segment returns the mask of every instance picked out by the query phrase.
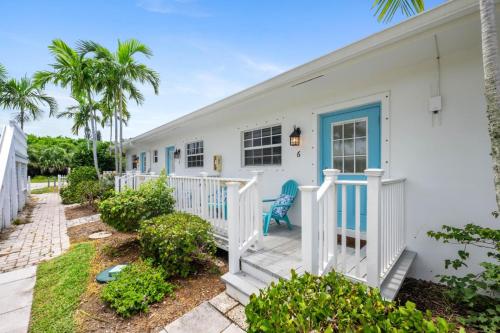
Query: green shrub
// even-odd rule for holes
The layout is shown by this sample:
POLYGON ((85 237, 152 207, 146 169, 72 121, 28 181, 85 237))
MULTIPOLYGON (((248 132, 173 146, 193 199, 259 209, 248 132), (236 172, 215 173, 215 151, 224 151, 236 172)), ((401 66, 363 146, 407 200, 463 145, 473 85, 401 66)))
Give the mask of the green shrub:
MULTIPOLYGON (((438 275, 440 281, 449 287, 446 296, 453 302, 461 304, 467 311, 466 317, 461 318, 461 322, 484 332, 498 332, 500 325, 500 230, 483 227, 473 224, 467 224, 463 228, 459 228, 446 225, 442 226, 442 231, 429 231, 428 235, 437 240, 441 240, 445 243, 457 244, 461 246, 457 253, 457 258, 445 259, 445 269, 453 268, 455 270, 468 266, 467 262, 470 256, 468 248, 474 247, 486 250, 485 256, 479 264, 483 270, 477 274, 470 273, 463 275, 438 275)), ((497 218, 497 214, 492 214, 497 218)))
POLYGON ((65 186, 67 187, 62 187, 59 192, 62 200, 63 205, 64 204, 71 204, 78 203, 79 199, 79 197, 78 192, 77 192, 75 187, 65 186))
POLYGON ((165 215, 150 219, 142 222, 139 231, 139 237, 142 248, 142 255, 153 260, 155 264, 162 266, 165 270, 168 276, 176 275, 184 277, 197 271, 199 267, 199 263, 203 262, 210 258, 215 253, 216 247, 214 239, 211 231, 211 226, 208 222, 197 216, 185 213, 172 213, 174 214, 165 215))
POLYGON ((134 231, 138 229, 140 221, 163 214, 173 213, 174 207, 174 200, 171 193, 171 189, 167 187, 165 177, 160 177, 156 180, 142 184, 138 190, 126 189, 119 193, 116 193, 100 203, 99 206, 102 221, 110 225, 120 231, 134 231))
POLYGON ((292 270, 292 277, 289 281, 281 279, 277 284, 273 283, 258 296, 252 295, 250 301, 245 310, 249 327, 248 332, 387 332, 451 332, 455 330, 454 326, 439 318, 434 321, 429 312, 423 313, 415 308, 414 304, 409 302, 403 307, 397 307, 394 302, 388 302, 383 300, 378 290, 369 288, 359 283, 353 283, 341 275, 333 272, 320 277, 306 273, 300 277, 292 270))
POLYGON ((88 166, 84 166, 80 167, 77 167, 71 170, 67 177, 68 185, 71 186, 75 186, 79 183, 83 181, 93 180, 97 180, 98 179, 95 168, 88 166))
POLYGON ((149 305, 161 301, 167 295, 171 295, 174 289, 173 285, 165 281, 165 278, 163 269, 154 267, 148 262, 136 262, 124 268, 117 276, 116 280, 109 282, 102 290, 101 298, 122 317, 129 317, 138 312, 148 312, 149 305))

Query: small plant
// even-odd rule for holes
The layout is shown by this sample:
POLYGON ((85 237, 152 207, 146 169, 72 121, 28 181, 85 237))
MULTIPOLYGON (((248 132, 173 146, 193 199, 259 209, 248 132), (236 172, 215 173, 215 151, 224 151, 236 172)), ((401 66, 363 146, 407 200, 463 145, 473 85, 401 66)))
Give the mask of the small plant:
POLYGON ((81 203, 85 203, 86 199, 82 201, 82 197, 84 194, 86 188, 79 183, 97 182, 97 176, 93 167, 84 166, 82 167, 78 167, 72 170, 70 174, 67 177, 68 185, 60 190, 60 195, 62 199, 63 204, 81 203))
POLYGON ((259 296, 252 295, 250 301, 245 310, 249 327, 247 332, 455 332, 455 327, 441 318, 433 319, 430 312, 422 312, 415 308, 415 304, 408 302, 405 306, 399 307, 393 302, 388 302, 383 300, 378 289, 371 289, 361 284, 353 283, 341 275, 331 272, 323 276, 316 276, 306 273, 300 277, 293 270, 291 280, 281 280, 262 291, 259 296))
POLYGON ((126 318, 140 312, 148 312, 149 305, 161 301, 167 295, 171 295, 174 289, 173 285, 165 281, 164 272, 162 268, 156 268, 148 261, 143 262, 139 261, 124 268, 117 276, 116 280, 109 282, 102 290, 101 298, 121 316, 126 318))
POLYGON ((83 167, 78 167, 71 170, 67 177, 67 181, 70 187, 72 185, 74 186, 83 181, 92 180, 96 180, 98 179, 94 168, 89 166, 81 166, 83 167))
POLYGON ((153 260, 155 264, 162 266, 165 270, 168 276, 178 275, 184 277, 198 270, 199 263, 205 262, 214 255, 216 248, 215 242, 211 230, 211 226, 208 222, 197 216, 185 213, 172 213, 174 214, 165 215, 150 219, 142 222, 139 231, 139 237, 142 248, 142 255, 153 260))
POLYGON ((486 332, 496 332, 500 326, 500 257, 500 230, 483 227, 468 223, 465 227, 460 228, 444 225, 441 231, 429 231, 428 235, 437 240, 441 240, 445 243, 456 244, 462 246, 455 259, 445 259, 445 268, 457 270, 463 267, 468 267, 467 262, 470 256, 468 246, 485 249, 488 260, 478 264, 484 269, 477 274, 469 273, 464 276, 446 275, 438 275, 440 281, 450 287, 446 294, 451 301, 463 304, 468 310, 467 316, 461 319, 463 323, 486 332))
POLYGON ((166 186, 166 177, 160 177, 156 180, 147 182, 141 185, 137 191, 130 189, 126 189, 120 193, 116 193, 99 204, 99 209, 101 213, 101 218, 103 222, 108 224, 120 231, 134 231, 138 229, 140 221, 163 214, 172 213, 174 208, 174 200, 171 194, 171 189, 166 186))

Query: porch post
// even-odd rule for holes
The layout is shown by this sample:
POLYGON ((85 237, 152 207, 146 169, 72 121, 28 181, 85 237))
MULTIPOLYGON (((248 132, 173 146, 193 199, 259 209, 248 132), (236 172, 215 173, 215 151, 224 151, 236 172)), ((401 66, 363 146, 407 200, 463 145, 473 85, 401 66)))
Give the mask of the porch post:
POLYGON ((302 253, 302 258, 305 271, 309 272, 313 274, 318 274, 319 270, 318 263, 319 258, 318 257, 318 213, 317 192, 319 188, 318 186, 301 186, 299 188, 301 192, 301 209, 302 253))
POLYGON ((208 197, 206 191, 206 180, 207 182, 208 173, 206 172, 200 172, 200 176, 202 177, 200 181, 200 197, 201 213, 201 217, 205 219, 207 219, 208 213, 207 215, 207 211, 208 197))
POLYGON ((337 218, 337 186, 335 183, 337 180, 340 173, 340 169, 324 169, 323 173, 325 177, 325 181, 330 181, 331 185, 328 190, 327 197, 327 221, 329 221, 327 228, 327 239, 329 240, 327 248, 328 248, 328 261, 330 256, 334 259, 333 268, 336 269, 338 260, 337 249, 337 227, 338 223, 337 218))
POLYGON ((115 176, 115 192, 120 192, 119 180, 119 176, 115 176))
POLYGON ((239 232, 239 184, 238 182, 229 182, 226 184, 227 188, 227 205, 228 210, 227 214, 228 228, 228 240, 229 272, 232 273, 236 273, 240 270, 239 255, 239 242, 238 238, 239 232))
POLYGON ((253 174, 253 179, 256 179, 257 185, 257 199, 256 197, 257 202, 256 205, 257 213, 256 213, 258 221, 257 225, 258 231, 258 235, 256 247, 259 250, 261 246, 263 241, 263 207, 261 193, 262 185, 262 176, 264 172, 263 170, 255 170, 250 172, 253 174))
POLYGON ((367 177, 367 249, 367 284, 372 287, 379 287, 380 282, 381 260, 380 228, 381 206, 381 179, 384 173, 383 169, 366 169, 365 174, 367 177))

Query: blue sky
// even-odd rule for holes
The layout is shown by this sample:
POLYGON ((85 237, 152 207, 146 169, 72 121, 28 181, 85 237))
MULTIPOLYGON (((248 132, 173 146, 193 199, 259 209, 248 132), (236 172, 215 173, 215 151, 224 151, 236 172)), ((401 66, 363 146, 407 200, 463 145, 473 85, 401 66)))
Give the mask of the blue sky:
MULTIPOLYGON (((95 40, 114 51, 118 39, 136 38, 149 46, 155 54, 151 59, 140 59, 161 74, 160 95, 154 95, 151 89, 142 87, 147 102, 140 106, 129 104, 132 118, 125 132, 126 137, 134 136, 241 90, 390 26, 376 21, 371 8, 372 0, 323 0, 319 1, 277 0, 94 0, 77 1, 64 0, 12 0, 0 2, 0 62, 6 66, 11 76, 19 77, 48 67, 52 60, 47 48, 52 39, 59 37, 71 45, 82 39, 95 40)), ((42 120, 28 124, 25 128, 27 132, 42 135, 70 135, 71 121, 44 116, 42 120)), ((58 99, 60 110, 74 103, 66 90, 50 86, 46 91, 58 99)), ((8 110, 0 110, 0 123, 13 117, 8 110)), ((445 0, 426 0, 426 9, 433 8, 445 0)), ((404 18, 398 16, 390 24, 395 24, 404 18)))

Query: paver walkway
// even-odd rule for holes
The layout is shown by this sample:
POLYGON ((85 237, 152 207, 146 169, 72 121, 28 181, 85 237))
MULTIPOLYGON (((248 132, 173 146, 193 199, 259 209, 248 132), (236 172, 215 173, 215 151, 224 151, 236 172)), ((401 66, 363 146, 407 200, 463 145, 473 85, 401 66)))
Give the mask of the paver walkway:
POLYGON ((246 332, 242 328, 247 328, 246 319, 243 306, 223 292, 210 300, 203 303, 166 326, 160 333, 190 333, 194 332, 215 333, 242 333, 246 332))
POLYGON ((32 266, 21 269, 0 274, 0 332, 11 333, 22 333, 27 332, 29 324, 34 285, 35 285, 36 266, 32 266))
POLYGON ((61 199, 57 193, 46 193, 48 194, 35 195, 37 201, 31 217, 33 222, 13 227, 15 230, 8 234, 7 239, 0 240, 0 272, 5 272, 34 265, 43 260, 52 258, 59 255, 64 251, 69 248, 69 239, 67 235, 67 224, 64 213, 64 207, 61 203, 61 199))

